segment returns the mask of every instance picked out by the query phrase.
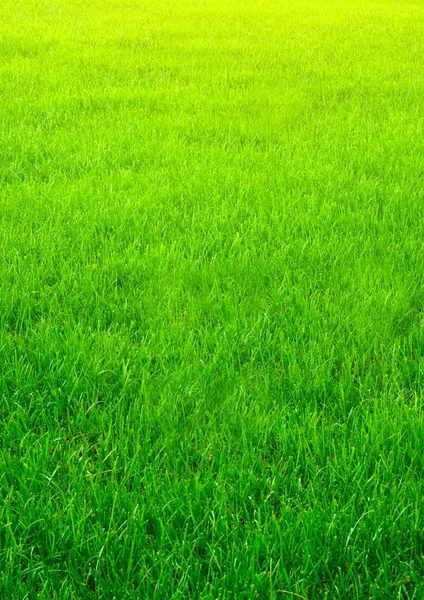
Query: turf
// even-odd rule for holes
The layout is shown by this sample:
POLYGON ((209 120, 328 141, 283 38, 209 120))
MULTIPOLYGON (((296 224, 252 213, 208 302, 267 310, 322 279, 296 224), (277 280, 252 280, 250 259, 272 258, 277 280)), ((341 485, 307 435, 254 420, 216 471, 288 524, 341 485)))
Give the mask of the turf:
POLYGON ((424 317, 424 2, 420 0, 231 0, 2 0, 0 11, 0 598, 10 599, 202 599, 424 599, 424 317))

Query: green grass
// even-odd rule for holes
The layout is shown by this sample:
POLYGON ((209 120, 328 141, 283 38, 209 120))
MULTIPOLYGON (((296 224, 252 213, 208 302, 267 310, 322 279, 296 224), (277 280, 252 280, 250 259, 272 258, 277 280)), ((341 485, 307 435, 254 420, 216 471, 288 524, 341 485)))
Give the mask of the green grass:
POLYGON ((0 9, 0 598, 153 600, 424 599, 424 2, 420 0, 183 0, 4 0, 0 9))

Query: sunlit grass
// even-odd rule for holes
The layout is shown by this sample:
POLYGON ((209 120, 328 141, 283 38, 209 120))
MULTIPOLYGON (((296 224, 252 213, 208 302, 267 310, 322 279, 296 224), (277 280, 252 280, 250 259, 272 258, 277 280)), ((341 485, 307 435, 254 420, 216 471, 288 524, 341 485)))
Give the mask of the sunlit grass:
POLYGON ((4 598, 204 599, 422 599, 424 595, 423 545, 424 191, 423 184, 424 2, 307 0, 223 1, 7 0, 0 5, 0 586, 4 598))

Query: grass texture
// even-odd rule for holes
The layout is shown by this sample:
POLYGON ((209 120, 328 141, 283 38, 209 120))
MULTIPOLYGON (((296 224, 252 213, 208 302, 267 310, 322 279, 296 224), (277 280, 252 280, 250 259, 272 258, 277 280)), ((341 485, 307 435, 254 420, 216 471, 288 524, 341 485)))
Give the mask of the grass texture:
POLYGON ((424 2, 420 0, 3 0, 0 7, 0 593, 1 599, 147 599, 151 600, 424 599, 424 181, 424 2))

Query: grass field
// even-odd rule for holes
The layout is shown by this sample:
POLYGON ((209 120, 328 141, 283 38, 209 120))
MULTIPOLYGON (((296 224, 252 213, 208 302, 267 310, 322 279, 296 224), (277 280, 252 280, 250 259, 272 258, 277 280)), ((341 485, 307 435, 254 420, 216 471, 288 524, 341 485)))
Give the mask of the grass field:
POLYGON ((0 599, 147 599, 151 600, 424 599, 424 1, 396 0, 2 0, 0 12, 0 599))

